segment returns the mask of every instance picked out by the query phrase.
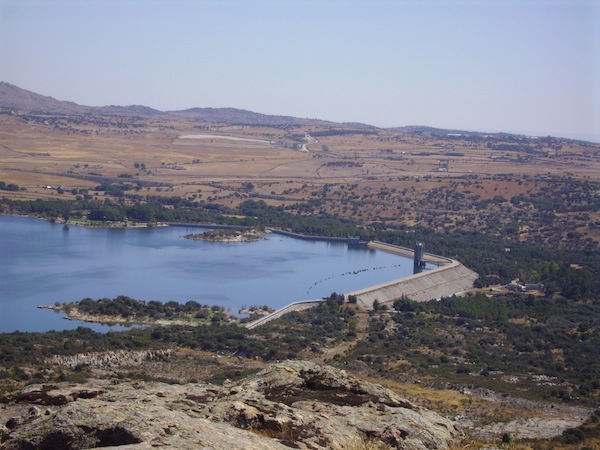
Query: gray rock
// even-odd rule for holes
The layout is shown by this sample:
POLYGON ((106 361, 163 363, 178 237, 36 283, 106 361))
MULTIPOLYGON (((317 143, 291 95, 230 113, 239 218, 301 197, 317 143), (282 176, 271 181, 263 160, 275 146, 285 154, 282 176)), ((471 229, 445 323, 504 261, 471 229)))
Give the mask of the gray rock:
POLYGON ((416 406, 389 390, 375 384, 364 382, 338 369, 300 361, 289 361, 274 365, 238 384, 225 387, 203 384, 172 385, 161 383, 112 383, 108 380, 94 380, 82 385, 31 386, 24 390, 3 397, 0 415, 3 426, 10 419, 12 427, 5 426, 0 434, 5 449, 92 448, 147 449, 161 447, 172 449, 207 448, 216 450, 249 449, 281 449, 293 447, 304 449, 344 448, 348 442, 369 439, 403 449, 446 449, 460 434, 452 422, 428 410, 416 406), (48 406, 44 414, 31 406, 40 404, 48 406))

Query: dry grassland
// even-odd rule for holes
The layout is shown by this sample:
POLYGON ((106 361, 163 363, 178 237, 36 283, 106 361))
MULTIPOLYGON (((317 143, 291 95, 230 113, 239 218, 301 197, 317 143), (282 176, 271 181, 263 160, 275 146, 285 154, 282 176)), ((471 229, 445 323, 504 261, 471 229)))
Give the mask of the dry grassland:
MULTIPOLYGON (((259 198, 269 203, 295 207, 312 199, 316 200, 303 212, 332 214, 367 221, 384 221, 395 225, 429 222, 429 226, 439 230, 449 226, 460 228, 481 227, 482 218, 475 219, 476 214, 493 214, 507 222, 515 219, 505 206, 496 210, 479 207, 476 202, 502 197, 507 201, 518 195, 546 195, 562 179, 597 182, 600 178, 600 146, 564 140, 480 138, 419 134, 389 130, 334 130, 315 127, 258 127, 147 119, 104 117, 80 123, 70 119, 52 116, 31 118, 5 114, 0 116, 0 180, 22 186, 26 191, 2 194, 14 198, 71 198, 70 189, 92 189, 102 181, 142 182, 143 194, 176 195, 233 206, 249 198, 259 198), (203 139, 182 139, 182 135, 209 135, 203 139), (64 187, 66 192, 58 194, 46 186, 64 187), (246 181, 253 184, 251 192, 244 188, 246 181)), ((598 241, 598 232, 589 228, 588 223, 600 221, 599 211, 592 211, 583 220, 574 220, 571 214, 565 217, 577 231, 598 241)), ((532 234, 540 231, 534 224, 532 234)))
MULTIPOLYGON (((90 129, 89 125, 77 132, 69 132, 48 126, 27 124, 12 116, 0 116, 0 149, 2 176, 6 181, 15 182, 19 175, 8 176, 6 169, 47 172, 54 174, 82 174, 96 171, 108 177, 125 173, 160 182, 185 183, 200 177, 217 180, 224 177, 257 178, 279 182, 300 179, 340 182, 385 180, 390 185, 403 184, 398 178, 432 176, 443 181, 471 174, 490 176, 501 174, 523 174, 530 177, 551 173, 581 177, 599 173, 600 161, 579 156, 580 147, 563 149, 563 154, 574 156, 557 159, 536 157, 534 161, 516 163, 504 161, 500 157, 511 157, 510 152, 491 151, 481 144, 457 140, 445 141, 382 130, 372 135, 359 134, 319 137, 317 143, 309 144, 309 153, 284 147, 293 144, 282 130, 271 128, 212 126, 208 132, 196 130, 194 123, 166 122, 159 126, 146 125, 139 134, 123 134, 123 130, 90 129), (252 139, 271 140, 273 144, 221 139, 180 139, 178 136, 203 133, 252 139), (133 166, 135 162, 144 162, 151 175, 140 173, 133 166), (448 172, 431 172, 446 163, 448 172), (164 167, 179 166, 185 169, 178 171, 164 167), (448 153, 462 153, 462 156, 449 156, 448 153), (330 151, 321 151, 325 145, 330 151)), ((311 133, 312 129, 294 130, 293 134, 311 133)))

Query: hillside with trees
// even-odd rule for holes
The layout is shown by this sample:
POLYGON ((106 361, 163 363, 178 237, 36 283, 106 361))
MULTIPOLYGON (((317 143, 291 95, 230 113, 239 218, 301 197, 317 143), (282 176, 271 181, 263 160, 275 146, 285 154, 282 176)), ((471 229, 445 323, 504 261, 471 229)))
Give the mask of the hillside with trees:
POLYGON ((42 96, 2 83, 0 87, 0 213, 38 217, 60 223, 92 227, 158 226, 169 223, 196 223, 261 229, 275 228, 309 236, 356 237, 412 247, 416 241, 424 242, 428 252, 456 259, 480 275, 473 290, 465 295, 417 304, 409 298, 397 298, 391 310, 377 301, 369 312, 351 300, 333 292, 318 308, 288 314, 253 331, 212 305, 180 304, 169 299, 146 303, 128 297, 84 299, 73 305, 57 305, 64 310, 75 307, 90 314, 146 323, 151 319, 170 322, 168 326, 147 325, 120 332, 97 333, 83 326, 75 330, 44 333, 6 333, 0 335, 0 395, 32 383, 78 382, 100 376, 118 383, 132 380, 183 383, 205 380, 226 384, 283 359, 304 359, 333 365, 392 387, 421 405, 432 408, 460 423, 468 432, 460 448, 489 448, 491 444, 517 449, 596 449, 600 444, 597 406, 600 399, 600 180, 600 144, 549 136, 542 137, 410 127, 383 129, 369 126, 264 115, 241 110, 200 108, 168 113, 141 106, 90 108, 42 96), (58 365, 55 357, 76 358, 106 353, 107 349, 162 357, 109 367, 90 364, 58 365), (543 291, 511 292, 503 287, 515 279, 524 284, 543 284, 543 291), (524 435, 532 422, 546 434, 524 435), (561 421, 561 428, 547 429, 554 420, 561 421))

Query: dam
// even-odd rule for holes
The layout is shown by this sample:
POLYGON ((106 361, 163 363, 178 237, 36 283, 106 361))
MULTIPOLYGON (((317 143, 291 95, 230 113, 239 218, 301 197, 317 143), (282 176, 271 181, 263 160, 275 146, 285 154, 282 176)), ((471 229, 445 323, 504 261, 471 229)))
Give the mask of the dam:
MULTIPOLYGON (((418 256, 421 261, 437 265, 436 268, 419 272, 412 275, 388 282, 350 292, 344 293, 345 297, 354 296, 362 307, 368 310, 373 309, 373 304, 376 300, 382 305, 392 306, 393 301, 404 296, 416 301, 427 301, 461 293, 473 287, 473 283, 479 276, 456 260, 424 252, 418 256)), ((295 302, 257 320, 246 325, 247 329, 252 329, 276 319, 291 311, 298 311, 314 307, 320 304, 323 300, 308 300, 300 302, 295 302)), ((377 241, 371 241, 366 245, 371 248, 413 258, 414 250, 406 247, 398 246, 377 241)))
MULTIPOLYGON (((374 301, 390 306, 395 299, 405 296, 415 301, 426 301, 463 292, 473 287, 473 283, 479 277, 475 272, 467 268, 458 261, 424 252, 422 259, 426 262, 436 264, 437 268, 420 272, 407 277, 355 291, 346 293, 346 295, 355 295, 360 305, 367 309, 372 309, 374 301)), ((368 243, 370 247, 404 256, 412 256, 414 251, 408 248, 376 241, 368 243)))

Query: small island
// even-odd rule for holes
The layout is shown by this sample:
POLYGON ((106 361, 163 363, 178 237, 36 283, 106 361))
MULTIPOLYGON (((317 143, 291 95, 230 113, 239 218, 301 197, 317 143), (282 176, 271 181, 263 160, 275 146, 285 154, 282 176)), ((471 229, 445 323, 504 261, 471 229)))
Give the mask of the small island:
POLYGON ((214 242, 253 242, 266 239, 263 236, 263 232, 256 228, 244 230, 232 229, 222 229, 208 230, 202 233, 185 235, 184 238, 188 239, 209 241, 214 242))

